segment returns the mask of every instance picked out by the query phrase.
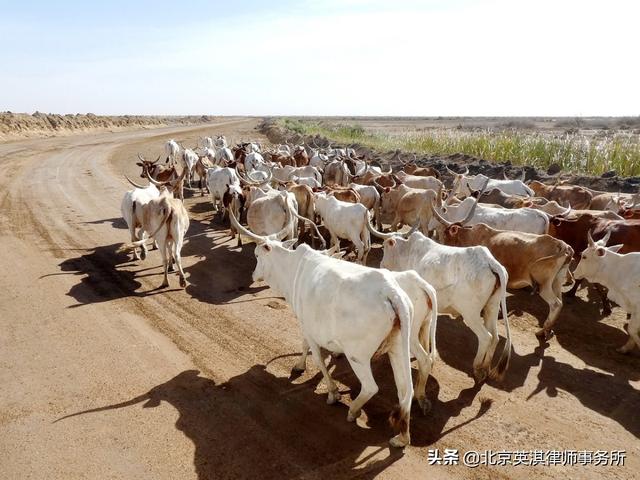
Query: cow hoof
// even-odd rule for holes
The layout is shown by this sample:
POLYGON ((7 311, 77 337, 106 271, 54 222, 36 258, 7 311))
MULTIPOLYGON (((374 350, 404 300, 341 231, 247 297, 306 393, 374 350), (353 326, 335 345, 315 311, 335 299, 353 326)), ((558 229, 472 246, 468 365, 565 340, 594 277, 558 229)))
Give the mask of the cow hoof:
POLYGON ((399 434, 392 438, 391 438, 389 442, 392 447, 399 448, 403 448, 407 446, 410 442, 410 438, 406 438, 401 434, 399 434))
POLYGON ((142 250, 141 255, 140 253, 140 258, 143 260, 145 260, 147 256, 147 252, 146 250, 142 250))
POLYGON ((169 287, 169 283, 167 282, 163 282, 160 286, 159 288, 161 289, 169 287))
POLYGON ((330 405, 334 404, 340 400, 341 396, 339 392, 337 391, 335 392, 329 392, 327 400, 327 404, 330 405))
POLYGON ((419 406, 423 414, 424 415, 428 415, 427 414, 431 409, 432 406, 430 401, 424 397, 422 397, 417 399, 418 401, 419 406))
POLYGON ((350 409, 347 416, 347 421, 350 422, 354 422, 361 414, 361 410, 359 410, 355 412, 352 413, 352 412, 350 409))
POLYGON ((305 372, 305 368, 304 367, 294 366, 291 371, 291 374, 294 375, 298 375, 298 376, 304 373, 305 372))
POLYGON ((182 288, 186 288, 187 284, 186 279, 183 277, 181 277, 180 280, 180 285, 182 288))
POLYGON ((474 369, 474 375, 476 384, 479 384, 483 382, 487 377, 487 370, 484 368, 477 368, 479 369, 474 369))
POLYGON ((175 264, 171 263, 169 266, 169 270, 170 272, 174 272, 176 271, 175 264))
POLYGON ((535 334, 540 340, 548 340, 555 336, 555 332, 552 330, 539 329, 535 334))

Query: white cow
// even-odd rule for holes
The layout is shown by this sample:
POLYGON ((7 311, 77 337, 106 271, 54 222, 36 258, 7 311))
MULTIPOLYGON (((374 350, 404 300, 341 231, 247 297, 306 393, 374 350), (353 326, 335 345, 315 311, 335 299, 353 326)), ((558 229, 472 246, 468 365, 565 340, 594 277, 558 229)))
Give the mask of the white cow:
POLYGON ((180 146, 175 140, 171 139, 165 143, 165 152, 166 162, 174 164, 176 161, 177 156, 181 150, 180 146))
POLYGON ((505 268, 495 259, 486 247, 454 247, 441 245, 417 231, 411 231, 407 238, 393 233, 385 234, 375 231, 370 225, 370 231, 375 235, 385 239, 383 245, 384 252, 381 267, 396 271, 414 270, 425 280, 435 288, 438 298, 438 310, 440 314, 461 315, 464 321, 478 338, 478 350, 473 362, 474 374, 478 382, 488 377, 500 379, 504 374, 510 361, 511 340, 506 305, 506 289, 508 281, 508 275, 505 268), (500 307, 501 305, 506 328, 506 341, 504 349, 495 367, 491 368, 493 357, 499 340, 497 326, 500 307))
POLYGON ((183 164, 186 169, 187 173, 187 182, 189 187, 191 187, 191 183, 193 179, 194 174, 194 170, 199 158, 197 154, 193 150, 189 149, 184 149, 182 156, 183 164))
MULTIPOLYGON (((159 197, 160 193, 157 187, 151 183, 146 187, 136 184, 125 175, 125 177, 135 188, 125 193, 121 203, 121 214, 127 224, 130 236, 132 242, 146 238, 146 233, 142 227, 143 225, 142 211, 144 206, 152 199, 159 197), (136 233, 138 227, 140 231, 136 233)), ((141 254, 139 255, 137 247, 134 250, 134 259, 145 259, 147 252, 146 244, 141 244, 141 254)))
POLYGON ((462 174, 458 174, 450 170, 448 171, 455 176, 452 189, 453 195, 458 195, 469 196, 474 191, 481 190, 486 181, 485 190, 490 191, 494 189, 498 189, 507 194, 512 195, 518 195, 528 197, 536 196, 534 191, 523 182, 526 173, 523 169, 522 180, 516 180, 506 179, 502 180, 498 179, 491 179, 484 175, 480 174, 473 176, 468 176, 468 170, 462 174))
MULTIPOLYGON (((254 281, 266 281, 273 290, 284 297, 299 320, 304 340, 303 352, 309 347, 314 361, 322 373, 329 390, 327 403, 332 404, 339 400, 340 394, 325 365, 320 348, 344 354, 361 384, 360 393, 351 403, 346 420, 353 421, 360 415, 362 407, 378 390, 370 365, 375 354, 386 352, 390 358, 398 393, 399 405, 392 414, 391 420, 401 431, 389 441, 393 447, 404 447, 410 443, 409 421, 412 397, 414 393, 411 374, 410 357, 412 349, 421 350, 419 357, 423 360, 429 357, 417 336, 413 337, 414 310, 412 300, 392 272, 351 264, 318 252, 303 244, 295 250, 288 249, 294 241, 282 243, 278 239, 258 236, 238 225, 238 229, 255 239, 258 244, 255 250, 257 265, 253 275, 254 281)), ((405 276, 405 281, 412 277, 414 288, 422 290, 422 303, 431 305, 431 325, 435 333, 437 304, 434 289, 413 272, 405 276)), ((420 360, 420 369, 427 368, 426 364, 420 360)), ((435 354, 435 345, 432 346, 432 359, 435 354)))
POLYGON ((350 240, 354 244, 357 254, 357 261, 365 265, 369 251, 371 247, 371 242, 368 227, 368 209, 363 205, 359 203, 352 203, 341 201, 332 196, 327 195, 325 192, 319 192, 315 194, 315 201, 316 211, 322 219, 324 224, 331 236, 331 246, 339 245, 339 238, 350 240))
POLYGON ((624 245, 617 245, 609 247, 605 246, 610 236, 611 230, 600 241, 594 242, 589 232, 588 239, 588 247, 583 252, 579 263, 574 273, 575 280, 586 279, 591 282, 600 284, 608 288, 608 297, 616 303, 630 315, 630 320, 628 326, 629 340, 617 350, 622 353, 627 353, 633 350, 634 346, 640 347, 640 253, 636 252, 624 254, 617 253, 624 245))
POLYGON ((211 199, 214 209, 214 213, 220 211, 224 217, 225 209, 222 203, 225 192, 227 192, 229 186, 233 185, 240 188, 240 180, 235 170, 228 167, 223 167, 215 166, 207 170, 206 179, 207 185, 211 195, 211 199), (219 203, 221 204, 221 208, 218 207, 219 203))
POLYGON ((452 223, 460 222, 471 213, 476 213, 463 223, 473 225, 483 223, 498 230, 518 231, 527 233, 546 234, 549 226, 549 216, 544 212, 530 208, 509 209, 501 208, 494 208, 480 204, 472 197, 468 197, 457 205, 450 205, 443 207, 440 213, 437 208, 433 210, 435 214, 428 225, 430 230, 436 229, 440 236, 444 229, 443 223, 438 220, 438 215, 452 223))
MULTIPOLYGON (((156 241, 162 257, 164 272, 164 278, 160 288, 168 287, 168 271, 169 265, 175 262, 178 268, 180 286, 184 288, 187 284, 181 261, 181 249, 184 242, 184 238, 189 226, 189 217, 182 201, 172 197, 174 196, 165 188, 158 197, 150 200, 142 208, 142 227, 156 241)), ((123 245, 120 250, 136 249, 145 245, 148 239, 144 238, 135 242, 123 245)))

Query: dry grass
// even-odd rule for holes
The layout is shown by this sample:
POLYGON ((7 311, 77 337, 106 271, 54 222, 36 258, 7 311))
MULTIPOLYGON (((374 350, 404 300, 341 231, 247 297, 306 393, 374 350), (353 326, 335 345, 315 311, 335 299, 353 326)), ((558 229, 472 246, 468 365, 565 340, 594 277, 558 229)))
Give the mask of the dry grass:
POLYGON ((588 133, 578 129, 570 131, 526 131, 515 128, 495 130, 488 129, 471 131, 453 128, 438 128, 417 131, 409 129, 400 132, 366 129, 361 125, 292 119, 278 120, 286 128, 301 134, 323 135, 341 144, 358 144, 382 151, 399 149, 419 154, 440 155, 463 153, 496 162, 510 162, 515 165, 527 165, 544 169, 553 164, 557 164, 566 171, 596 175, 612 170, 623 176, 632 176, 640 174, 640 136, 635 132, 609 129, 588 133))

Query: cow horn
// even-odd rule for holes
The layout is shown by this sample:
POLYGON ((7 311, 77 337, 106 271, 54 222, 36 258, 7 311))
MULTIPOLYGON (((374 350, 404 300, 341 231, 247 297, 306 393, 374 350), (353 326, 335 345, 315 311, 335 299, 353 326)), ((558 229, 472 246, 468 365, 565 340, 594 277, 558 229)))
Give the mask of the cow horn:
POLYGON ((523 167, 522 172, 521 178, 520 181, 524 183, 526 176, 526 168, 523 167))
POLYGON ((450 174, 455 176, 459 175, 458 173, 452 170, 447 166, 445 166, 445 168, 450 174))
POLYGON ((159 155, 156 160, 151 163, 154 164, 155 164, 160 160, 161 156, 162 155, 159 155))
POLYGON ((384 233, 377 230, 371 225, 371 222, 370 213, 367 213, 367 227, 370 233, 375 236, 384 240, 391 238, 397 235, 397 233, 396 232, 384 233))
POLYGON ((419 218, 414 224, 409 231, 404 234, 403 235, 404 238, 407 239, 414 233, 418 230, 420 221, 419 218))
POLYGON ((571 212, 572 208, 569 202, 567 209, 563 212, 555 216, 565 217, 571 212))
POLYGON ((460 222, 458 222, 462 225, 463 225, 470 221, 472 218, 474 214, 478 204, 479 203, 477 199, 474 199, 474 203, 466 217, 460 222))
POLYGON ((294 210, 293 212, 295 217, 305 222, 310 224, 314 230, 317 236, 320 240, 322 242, 322 246, 321 248, 323 251, 326 247, 326 242, 320 233, 318 228, 316 224, 311 220, 299 214, 294 210))
POLYGON ((147 162, 146 161, 143 156, 139 153, 137 155, 139 160, 143 162, 147 162))
POLYGON ((591 234, 591 230, 589 230, 587 235, 588 237, 588 247, 592 247, 596 244, 595 243, 593 239, 591 234))
POLYGON ((467 175, 469 174, 469 170, 467 166, 465 166, 465 171, 461 173, 463 174, 461 175, 467 175))
POLYGON ((612 231, 611 229, 608 229, 604 237, 597 242, 598 244, 602 246, 606 246, 610 238, 612 231))
POLYGON ((239 170, 239 165, 237 164, 236 163, 235 170, 241 182, 248 185, 254 186, 258 186, 259 184, 260 183, 250 181, 249 179, 245 178, 245 177, 239 170))
POLYGON ((503 176, 504 180, 509 180, 509 179, 506 174, 506 170, 503 170, 503 176))
POLYGON ((232 209, 229 209, 229 215, 230 221, 233 227, 240 233, 252 239, 259 245, 263 243, 267 240, 266 237, 260 236, 252 232, 248 229, 244 227, 239 223, 234 214, 232 209))
POLYGON ((267 174, 268 174, 267 178, 265 180, 259 181, 256 180, 251 177, 251 172, 248 173, 247 176, 248 179, 254 182, 257 182, 256 185, 261 186, 265 184, 267 184, 271 182, 273 178, 273 174, 271 170, 268 170, 267 174))
POLYGON ((381 174, 385 175, 389 175, 392 174, 392 168, 390 164, 389 165, 389 170, 387 171, 382 171, 382 168, 381 170, 381 174))
POLYGON ((146 175, 149 181, 157 187, 163 187, 170 183, 170 181, 160 182, 154 179, 148 171, 145 171, 146 175))
POLYGON ((446 227, 453 225, 453 223, 447 220, 438 212, 436 207, 435 207, 431 202, 430 207, 436 219, 446 227))
POLYGON ((147 187, 137 184, 133 181, 126 175, 124 175, 125 177, 128 181, 130 183, 135 187, 140 189, 144 189, 147 188, 147 187))

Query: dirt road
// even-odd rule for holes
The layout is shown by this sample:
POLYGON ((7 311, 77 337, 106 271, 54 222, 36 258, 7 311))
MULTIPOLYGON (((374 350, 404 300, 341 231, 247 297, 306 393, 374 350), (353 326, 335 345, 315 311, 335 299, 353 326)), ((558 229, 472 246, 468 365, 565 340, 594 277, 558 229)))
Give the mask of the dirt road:
MULTIPOLYGON (((122 173, 140 179, 134 156, 139 151, 154 159, 168 137, 192 144, 202 132, 226 134, 230 139, 259 138, 256 119, 226 119, 213 126, 69 137, 0 144, 0 266, 0 452, 0 478, 37 478, 215 479, 229 478, 427 478, 635 478, 640 470, 640 358, 617 355, 613 349, 624 342, 624 314, 617 309, 612 317, 601 319, 597 302, 584 294, 564 307, 553 339, 541 347, 533 334, 547 309, 539 298, 523 292, 509 298, 515 353, 504 383, 475 386, 470 374, 477 340, 459 321, 440 317, 438 335, 439 359, 427 389, 434 408, 427 417, 413 411, 411 429, 413 445, 402 452, 388 449, 387 414, 397 400, 387 359, 376 360, 374 373, 381 388, 356 426, 345 421, 350 390, 357 393, 358 383, 343 358, 334 363, 334 375, 344 393, 342 404, 327 407, 321 377, 310 361, 306 375, 290 380, 289 372, 300 346, 297 324, 288 307, 263 284, 252 284, 253 243, 236 249, 223 225, 212 219, 210 201, 193 191, 185 200, 192 219, 183 253, 189 286, 183 291, 173 275, 170 290, 154 290, 162 281, 158 251, 153 251, 143 263, 115 251, 128 235, 118 209, 123 193, 129 188, 122 173), (470 450, 627 450, 625 467, 504 466, 478 467, 427 465, 428 448, 470 450)), ((374 249, 371 262, 379 262, 380 250, 374 249)))

